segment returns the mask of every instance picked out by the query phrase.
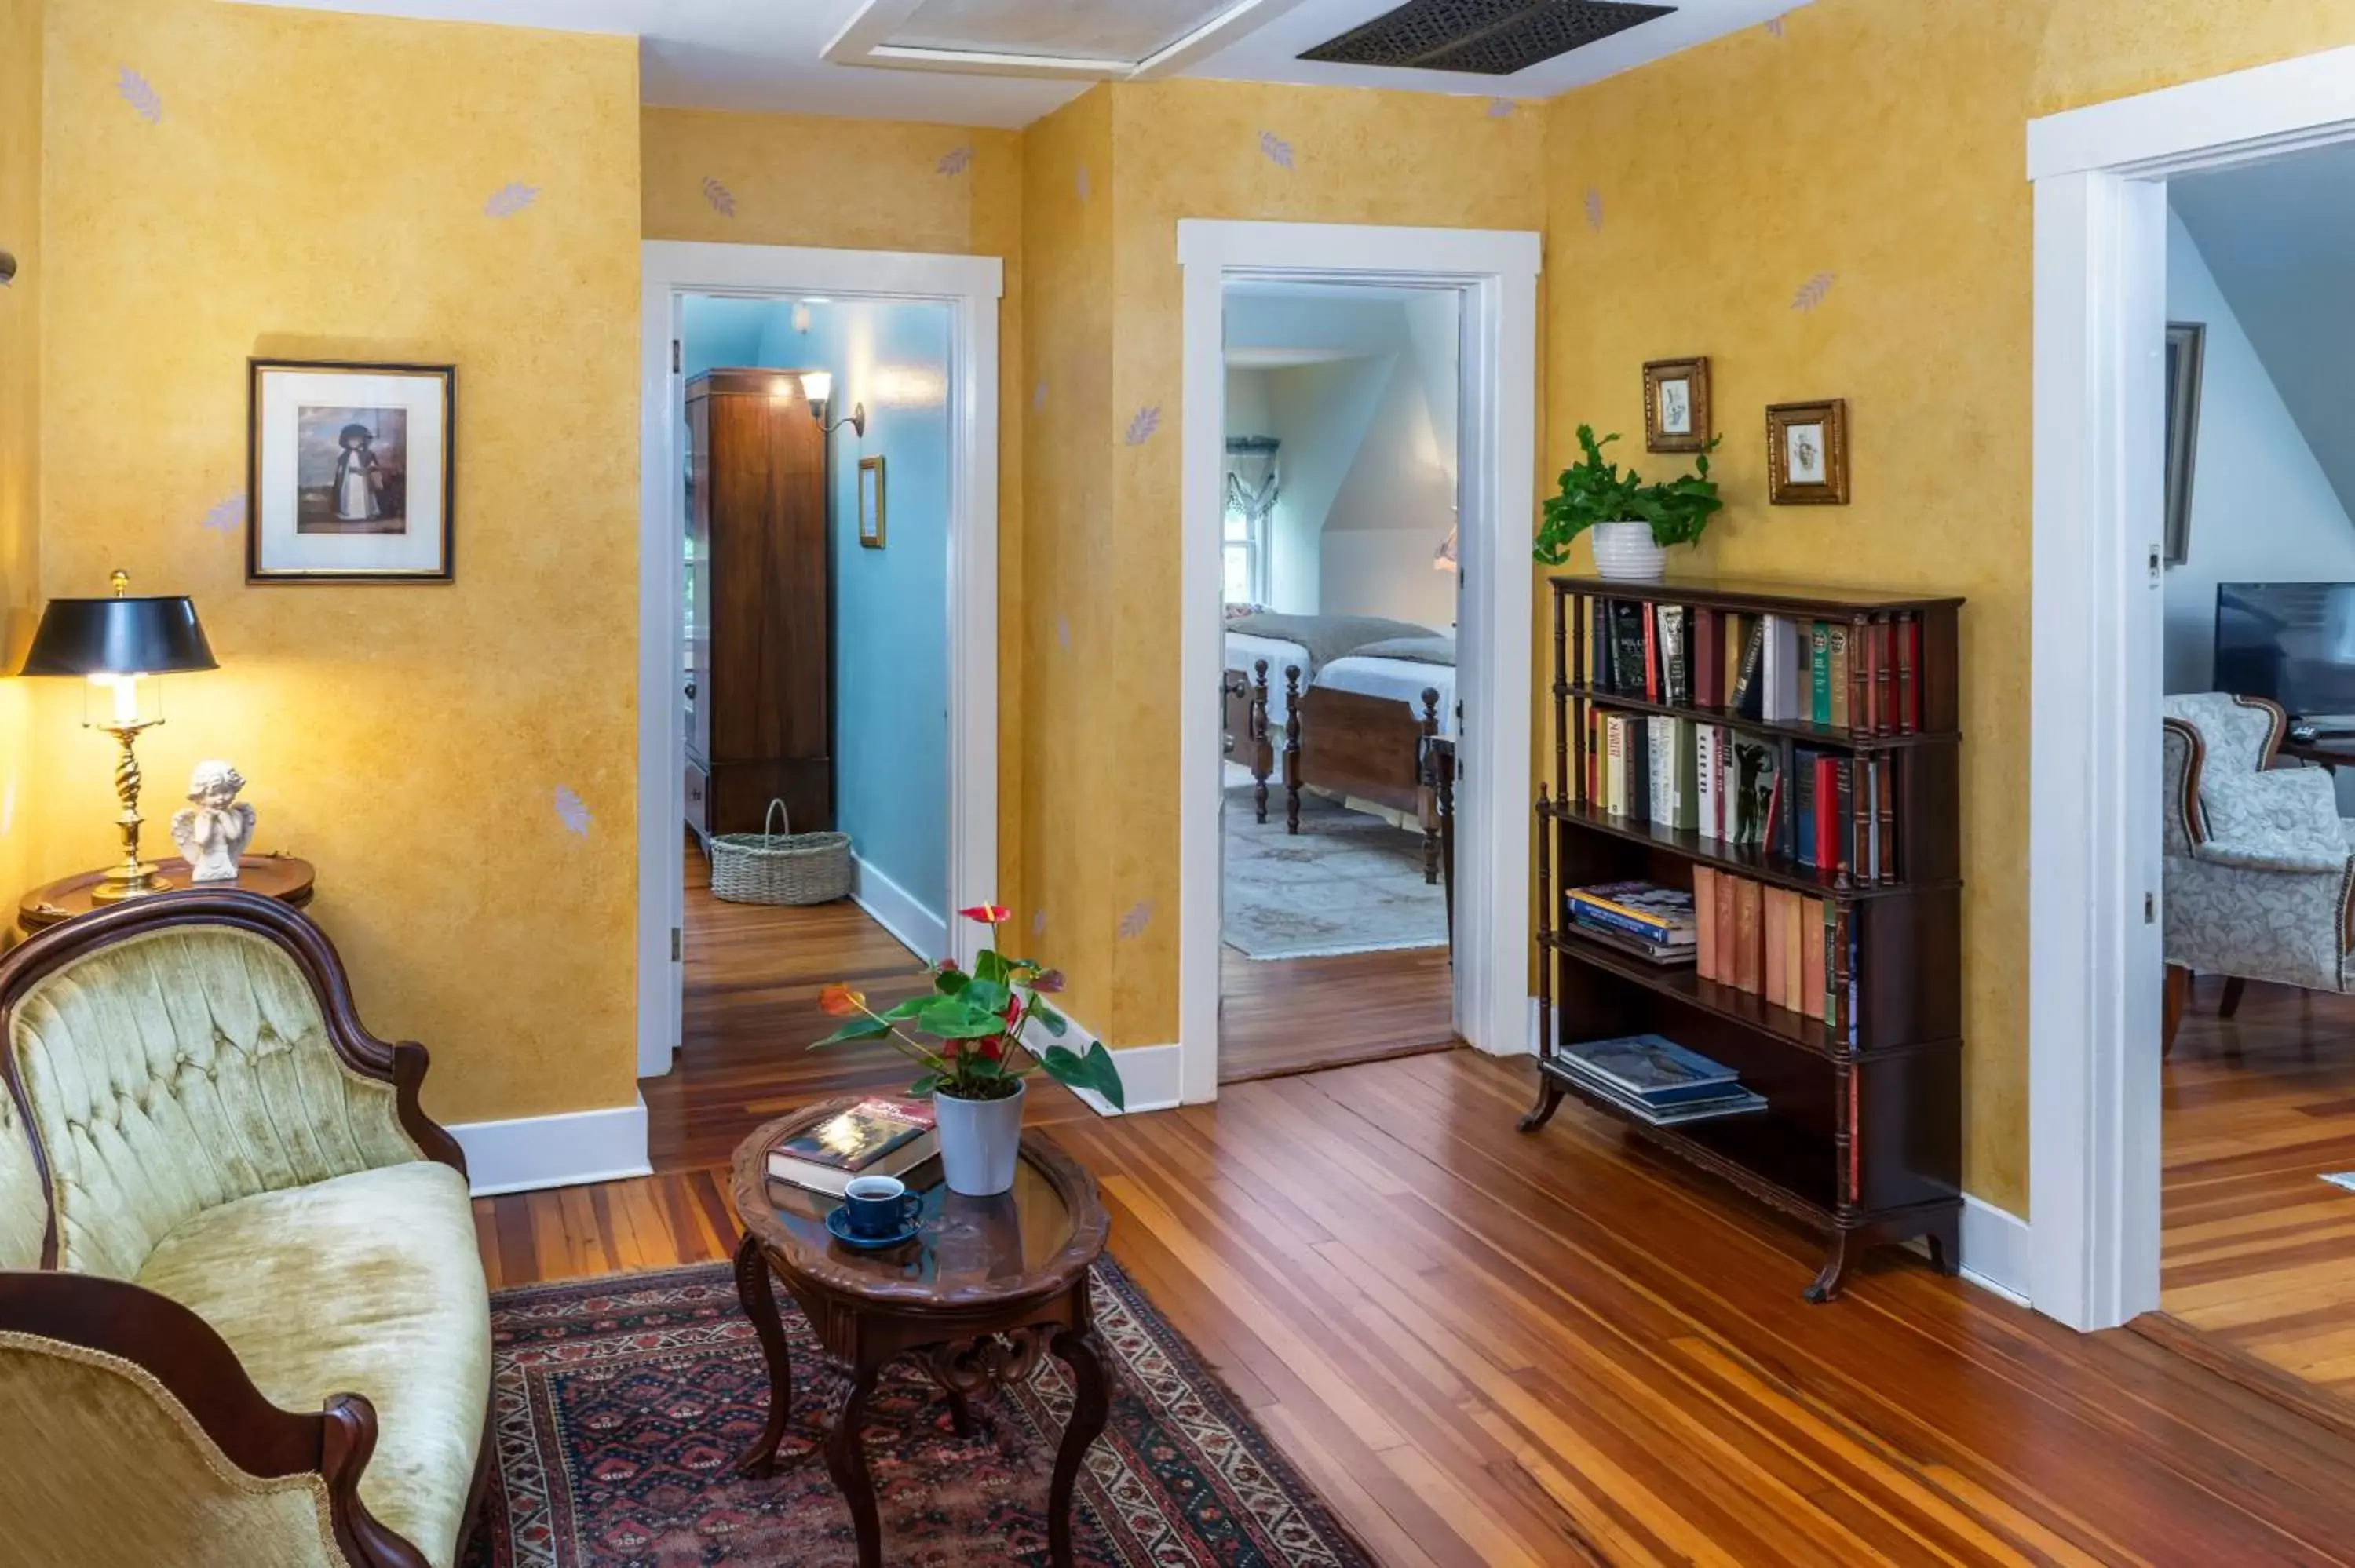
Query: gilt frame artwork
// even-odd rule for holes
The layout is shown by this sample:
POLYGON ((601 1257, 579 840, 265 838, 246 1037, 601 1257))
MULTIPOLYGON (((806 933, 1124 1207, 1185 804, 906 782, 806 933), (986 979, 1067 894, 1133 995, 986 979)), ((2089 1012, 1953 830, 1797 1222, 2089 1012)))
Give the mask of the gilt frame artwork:
POLYGON ((1698 452, 1709 450, 1710 435, 1710 408, 1708 358, 1697 357, 1646 362, 1643 366, 1646 442, 1647 452, 1698 452))
POLYGON ((1771 406, 1766 408, 1769 504, 1847 504, 1849 501, 1849 452, 1844 398, 1771 406))
POLYGON ((256 583, 306 581, 451 581, 453 575, 454 502, 454 366, 252 358, 249 362, 247 581, 256 583))

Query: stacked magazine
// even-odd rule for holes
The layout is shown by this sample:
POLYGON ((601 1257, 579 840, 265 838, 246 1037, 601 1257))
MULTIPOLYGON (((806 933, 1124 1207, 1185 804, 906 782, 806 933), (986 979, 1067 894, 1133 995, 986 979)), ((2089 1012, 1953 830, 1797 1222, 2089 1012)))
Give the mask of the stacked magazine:
POLYGON ((1579 935, 1663 966, 1696 962, 1698 928, 1693 895, 1689 891, 1663 886, 1646 881, 1629 880, 1567 889, 1563 895, 1565 917, 1579 935))
POLYGON ((1736 1072, 1653 1033, 1563 1046, 1550 1064, 1584 1091, 1653 1126, 1669 1126, 1764 1110, 1768 1101, 1741 1086, 1736 1072))

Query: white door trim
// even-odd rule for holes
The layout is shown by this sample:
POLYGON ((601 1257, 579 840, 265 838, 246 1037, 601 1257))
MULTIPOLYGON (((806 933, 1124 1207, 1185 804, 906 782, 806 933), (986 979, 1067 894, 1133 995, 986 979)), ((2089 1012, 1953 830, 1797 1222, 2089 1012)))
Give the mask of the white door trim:
MULTIPOLYGON (((677 609, 681 588, 681 454, 677 449, 678 378, 670 366, 684 295, 935 299, 952 307, 949 705, 950 742, 949 907, 991 900, 997 892, 997 771, 998 320, 1004 266, 998 258, 647 240, 643 246, 639 720, 638 1068, 641 1077, 666 1073, 680 1035, 680 969, 673 959, 672 934, 682 922, 684 722, 677 609)), ((951 921, 958 958, 970 962, 981 927, 951 921)))
POLYGON ((1537 277, 1541 262, 1541 236, 1525 232, 1185 219, 1178 224, 1178 251, 1184 276, 1180 682, 1180 1085, 1188 1103, 1217 1096, 1220 874, 1220 810, 1222 802, 1219 529, 1224 435, 1223 282, 1236 275, 1448 287, 1463 291, 1460 555, 1465 581, 1459 632, 1459 694, 1465 698, 1457 797, 1456 1012, 1459 1031, 1471 1044, 1499 1054, 1527 1053, 1531 623, 1528 552, 1535 507, 1537 277))
POLYGON ((2167 176, 2355 138, 2355 48, 2343 48, 2043 118, 2028 125, 2028 175, 2035 182, 2033 485, 2030 822, 2030 1296, 2036 1308, 2081 1330, 2115 1326, 2159 1304, 2159 673, 2163 632, 2161 545, 2167 176))

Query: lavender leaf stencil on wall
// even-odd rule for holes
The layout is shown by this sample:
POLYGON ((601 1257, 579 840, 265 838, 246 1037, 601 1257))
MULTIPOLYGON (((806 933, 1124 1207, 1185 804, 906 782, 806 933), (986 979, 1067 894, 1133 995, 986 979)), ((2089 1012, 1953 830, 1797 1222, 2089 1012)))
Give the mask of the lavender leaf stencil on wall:
POLYGON ((1034 410, 1042 410, 1047 407, 1048 394, 1048 381, 1042 377, 1036 382, 1033 392, 1032 404, 1034 410))
POLYGON ((505 218, 519 213, 531 205, 539 193, 538 188, 520 182, 510 182, 493 194, 485 202, 484 211, 486 216, 496 218, 505 218))
POLYGON ((199 526, 208 531, 229 533, 239 528, 245 520, 248 507, 247 492, 240 490, 221 499, 206 511, 199 521, 199 526))
POLYGON ((1134 939, 1143 935, 1150 924, 1154 914, 1154 903, 1149 900, 1143 900, 1132 906, 1123 917, 1118 927, 1118 936, 1124 939, 1134 939))
POLYGON ((1836 275, 1827 270, 1814 275, 1799 287, 1791 302, 1791 308, 1796 311, 1811 312, 1823 302, 1834 282, 1836 275))
POLYGON ((1487 111, 1487 116, 1491 118, 1503 118, 1510 116, 1514 111, 1516 107, 1515 101, 1502 98, 1492 98, 1488 103, 1487 111))
POLYGON ((1069 623, 1067 618, 1059 614, 1056 622, 1056 634, 1058 644, 1061 651, 1067 653, 1071 651, 1072 640, 1069 623))
POLYGON ((1591 228, 1599 232, 1603 225, 1603 199, 1599 189, 1590 186, 1584 194, 1582 204, 1585 215, 1591 228))
POLYGON ((1769 35, 1779 38, 1784 36, 1784 18, 1781 15, 1767 19, 1763 25, 1764 29, 1769 35))
POLYGON ((703 194, 709 205, 722 215, 732 218, 736 214, 735 199, 730 191, 715 177, 708 176, 702 182, 703 194))
POLYGON ((126 64, 118 67, 116 91, 134 112, 152 125, 159 122, 163 115, 163 105, 160 96, 146 79, 126 64))
POLYGON ((1092 192, 1091 177, 1086 166, 1082 164, 1077 169, 1076 186, 1078 199, 1084 204, 1090 199, 1092 192))
POLYGON ((1034 938, 1043 935, 1047 923, 1047 913, 1042 907, 1034 911, 1030 923, 1030 931, 1034 938))
POLYGON ((591 825, 591 814, 581 798, 569 786, 558 786, 554 792, 554 810, 563 826, 577 836, 587 837, 591 825))
POLYGON ((953 177, 965 173, 972 162, 973 149, 968 145, 962 145, 951 150, 941 158, 936 165, 936 172, 943 176, 953 177))
POLYGON ((1124 439, 1125 444, 1132 447, 1142 446, 1151 439, 1158 428, 1161 411, 1157 405, 1142 408, 1133 418, 1126 429, 1124 439))
POLYGON ((1287 170, 1294 168, 1294 156, 1292 145, 1271 132, 1263 130, 1259 134, 1259 144, 1263 154, 1272 162, 1287 170))

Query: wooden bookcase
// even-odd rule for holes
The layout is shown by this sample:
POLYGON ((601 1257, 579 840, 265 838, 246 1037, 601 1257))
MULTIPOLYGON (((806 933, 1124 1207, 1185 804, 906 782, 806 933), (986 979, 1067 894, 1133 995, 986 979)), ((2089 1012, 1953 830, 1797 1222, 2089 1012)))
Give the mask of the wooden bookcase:
POLYGON ((1534 1133, 1572 1094, 1651 1141, 1828 1236, 1828 1255, 1807 1298, 1831 1299, 1863 1250, 1924 1237, 1935 1267, 1956 1267, 1960 1215, 1961 913, 1956 627, 1960 599, 1703 578, 1644 584, 1563 575, 1551 579, 1554 743, 1551 779, 1536 801, 1540 1076, 1538 1099, 1519 1126, 1534 1133), (1791 746, 1881 764, 1893 779, 1894 878, 1867 881, 1758 848, 1610 813, 1585 800, 1572 717, 1575 698, 1604 712, 1682 715, 1785 750, 1791 746), (1710 610, 1721 626, 1727 612, 1843 625, 1860 639, 1878 622, 1917 625, 1911 728, 1902 733, 1736 717, 1725 709, 1613 695, 1587 673, 1592 652, 1578 610, 1603 600, 1710 610), (1854 1000, 1843 1018, 1818 1020, 1685 967, 1662 968, 1582 936, 1564 912, 1564 889, 1633 878, 1690 890, 1696 866, 1803 894, 1855 932, 1854 1000), (1765 1111, 1672 1127, 1653 1127, 1585 1090, 1559 1063, 1563 1045, 1652 1031, 1730 1065, 1769 1103, 1765 1111))

